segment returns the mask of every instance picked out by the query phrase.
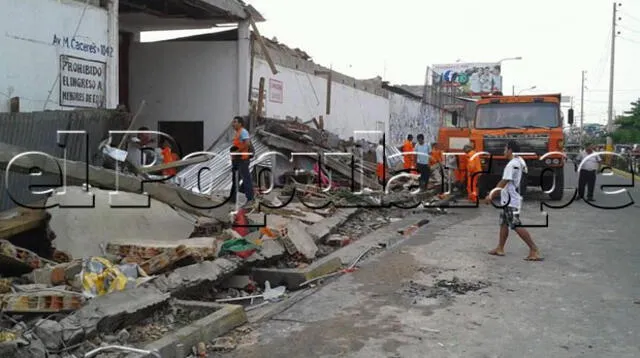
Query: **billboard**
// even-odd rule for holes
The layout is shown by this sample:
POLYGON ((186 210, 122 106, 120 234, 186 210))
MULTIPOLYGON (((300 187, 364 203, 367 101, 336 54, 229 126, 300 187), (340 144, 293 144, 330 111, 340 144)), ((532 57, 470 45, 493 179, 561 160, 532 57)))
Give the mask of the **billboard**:
POLYGON ((455 87, 464 92, 473 96, 486 95, 498 91, 502 92, 501 73, 501 64, 497 63, 461 63, 438 65, 432 66, 433 74, 432 82, 435 86, 448 87, 455 87))

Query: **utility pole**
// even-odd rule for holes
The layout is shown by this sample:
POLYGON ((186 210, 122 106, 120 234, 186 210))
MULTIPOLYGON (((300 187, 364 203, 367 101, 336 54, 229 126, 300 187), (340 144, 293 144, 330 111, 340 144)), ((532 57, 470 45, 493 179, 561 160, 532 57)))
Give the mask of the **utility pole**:
POLYGON ((608 108, 607 135, 607 146, 606 151, 613 151, 613 144, 611 134, 612 130, 613 118, 613 103, 614 81, 615 50, 615 41, 617 33, 616 29, 616 25, 617 7, 622 5, 615 2, 613 3, 612 26, 611 54, 610 71, 609 91, 608 108))
POLYGON ((582 147, 583 143, 583 139, 584 117, 584 99, 585 79, 585 75, 586 71, 582 71, 581 92, 580 114, 580 146, 582 147))

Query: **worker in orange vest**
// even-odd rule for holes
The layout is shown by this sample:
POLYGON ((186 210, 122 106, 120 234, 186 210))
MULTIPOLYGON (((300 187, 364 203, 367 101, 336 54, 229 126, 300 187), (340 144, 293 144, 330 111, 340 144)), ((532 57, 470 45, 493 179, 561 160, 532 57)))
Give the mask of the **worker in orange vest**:
POLYGON ((244 127, 244 121, 243 117, 237 116, 232 120, 232 125, 235 131, 231 152, 236 154, 232 156, 232 171, 236 173, 236 180, 232 180, 231 197, 231 202, 236 203, 236 181, 242 180, 239 190, 245 194, 247 201, 245 206, 252 206, 254 198, 253 185, 250 168, 250 164, 252 147, 249 132, 244 127))
POLYGON ((466 154, 467 158, 467 193, 469 201, 476 202, 478 198, 478 181, 481 174, 475 174, 482 171, 482 166, 480 160, 480 156, 475 156, 476 152, 471 145, 465 145, 463 150, 466 154))
POLYGON ((429 164, 431 168, 432 175, 436 178, 437 182, 441 183, 443 179, 442 173, 443 153, 440 147, 438 142, 434 143, 433 142, 430 158, 429 164))
POLYGON ((466 154, 461 155, 456 155, 455 157, 457 162, 457 166, 454 171, 454 175, 455 183, 461 190, 466 186, 467 170, 467 166, 468 158, 466 154))
MULTIPOLYGON (((162 146, 161 152, 163 159, 164 164, 170 163, 179 160, 179 157, 177 153, 173 152, 171 144, 168 140, 164 140, 162 146)), ((177 174, 177 168, 168 168, 161 171, 164 176, 173 176, 177 174)))
POLYGON ((411 173, 416 174, 416 169, 415 154, 411 154, 414 150, 413 135, 409 134, 403 144, 402 149, 404 160, 404 169, 409 171, 411 173))

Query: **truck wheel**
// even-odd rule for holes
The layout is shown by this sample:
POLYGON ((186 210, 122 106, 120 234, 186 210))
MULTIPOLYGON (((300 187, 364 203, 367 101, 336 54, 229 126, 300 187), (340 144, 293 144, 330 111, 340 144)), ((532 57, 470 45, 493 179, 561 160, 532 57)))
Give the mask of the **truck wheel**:
POLYGON ((555 171, 555 184, 553 189, 555 189, 549 194, 552 201, 558 201, 562 199, 564 191, 564 168, 560 168, 555 171))

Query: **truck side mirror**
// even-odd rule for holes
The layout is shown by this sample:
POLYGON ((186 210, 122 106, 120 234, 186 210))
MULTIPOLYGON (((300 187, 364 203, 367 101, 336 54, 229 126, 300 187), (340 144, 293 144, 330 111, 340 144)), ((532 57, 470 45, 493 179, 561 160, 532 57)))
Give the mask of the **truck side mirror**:
POLYGON ((574 112, 573 108, 570 108, 568 111, 568 121, 569 125, 573 125, 574 121, 574 112))
POLYGON ((458 120, 458 115, 457 111, 453 111, 452 114, 452 122, 453 126, 457 126, 458 120))

